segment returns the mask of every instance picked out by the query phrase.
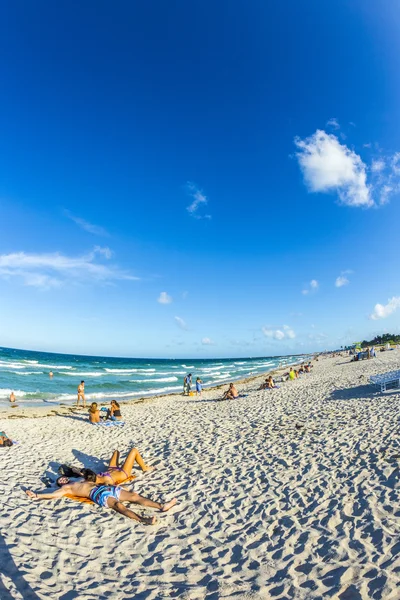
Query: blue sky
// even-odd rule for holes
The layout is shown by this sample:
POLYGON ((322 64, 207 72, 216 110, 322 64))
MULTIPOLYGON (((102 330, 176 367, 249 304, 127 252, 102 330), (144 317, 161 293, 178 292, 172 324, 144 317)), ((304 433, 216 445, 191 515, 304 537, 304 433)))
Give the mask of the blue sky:
POLYGON ((1 82, 0 121, 0 345, 52 351, 110 355, 161 357, 258 356, 333 348, 384 331, 399 332, 400 307, 399 254, 400 192, 400 76, 398 70, 400 16, 396 0, 380 3, 367 0, 304 3, 296 2, 235 1, 119 2, 38 2, 5 2, 0 9, 1 82))

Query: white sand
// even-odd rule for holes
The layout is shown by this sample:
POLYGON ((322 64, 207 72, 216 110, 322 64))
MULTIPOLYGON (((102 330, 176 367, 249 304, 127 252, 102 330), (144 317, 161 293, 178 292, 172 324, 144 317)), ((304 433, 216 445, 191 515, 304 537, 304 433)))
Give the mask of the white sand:
POLYGON ((100 599, 216 598, 337 599, 345 600, 370 599, 398 600, 400 596, 399 411, 400 392, 377 393, 367 383, 368 375, 400 367, 400 351, 391 351, 360 363, 349 363, 347 358, 320 359, 312 373, 273 391, 253 392, 237 401, 215 402, 216 391, 206 392, 204 399, 171 397, 123 407, 125 428, 95 428, 78 416, 0 419, 0 428, 21 443, 10 449, 0 449, 1 532, 0 541, 0 599, 100 599), (146 527, 107 510, 66 500, 33 503, 23 494, 23 485, 43 490, 40 478, 53 467, 66 462, 93 467, 103 466, 115 447, 124 452, 136 445, 150 464, 158 464, 155 472, 139 476, 132 488, 156 500, 178 496, 179 504, 168 513, 161 515, 157 526, 146 527))

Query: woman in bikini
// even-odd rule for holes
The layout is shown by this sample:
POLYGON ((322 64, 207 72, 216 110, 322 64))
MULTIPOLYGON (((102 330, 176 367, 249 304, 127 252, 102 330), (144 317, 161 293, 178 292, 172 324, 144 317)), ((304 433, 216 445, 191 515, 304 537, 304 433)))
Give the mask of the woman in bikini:
POLYGON ((132 472, 135 461, 144 472, 153 471, 154 467, 146 465, 137 448, 132 448, 121 468, 119 465, 120 457, 120 452, 117 450, 114 451, 109 464, 108 471, 97 474, 87 468, 84 473, 84 478, 88 481, 92 481, 98 484, 117 485, 121 483, 132 476, 132 472))

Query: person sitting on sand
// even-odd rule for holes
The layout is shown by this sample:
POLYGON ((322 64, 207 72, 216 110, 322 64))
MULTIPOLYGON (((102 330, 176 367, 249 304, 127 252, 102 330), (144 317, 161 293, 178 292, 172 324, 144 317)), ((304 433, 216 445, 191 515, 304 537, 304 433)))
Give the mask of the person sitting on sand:
POLYGON ((294 367, 290 367, 289 376, 290 381, 292 381, 297 378, 295 377, 297 376, 296 371, 292 368, 294 367))
MULTIPOLYGON (((151 517, 143 517, 137 514, 125 506, 124 502, 132 503, 151 508, 155 508, 163 512, 170 510, 177 502, 176 498, 164 504, 152 501, 134 492, 129 492, 118 486, 112 485, 99 485, 94 482, 89 480, 85 480, 80 482, 62 485, 60 489, 50 493, 45 492, 39 494, 27 489, 26 492, 27 496, 35 501, 57 499, 67 495, 90 499, 95 503, 101 507, 110 508, 130 519, 138 521, 147 525, 154 525, 157 521, 155 516, 151 517)), ((86 470, 82 470, 84 475, 86 470)))
POLYGON ((110 405, 110 409, 107 410, 107 419, 113 420, 113 421, 122 419, 122 417, 119 404, 116 400, 112 400, 110 405))
POLYGON ((0 434, 0 446, 5 447, 9 447, 13 445, 13 443, 11 439, 6 435, 6 433, 1 431, 0 434))
POLYGON ((272 389, 276 387, 273 379, 272 376, 270 376, 266 378, 264 383, 258 388, 259 390, 272 389))
POLYGON ((230 399, 234 399, 238 398, 239 394, 239 393, 237 389, 232 382, 231 384, 230 382, 229 389, 224 393, 223 398, 223 400, 230 399))
POLYGON ((98 403, 94 402, 90 405, 89 412, 89 422, 92 423, 99 423, 100 421, 100 412, 98 408, 98 403))

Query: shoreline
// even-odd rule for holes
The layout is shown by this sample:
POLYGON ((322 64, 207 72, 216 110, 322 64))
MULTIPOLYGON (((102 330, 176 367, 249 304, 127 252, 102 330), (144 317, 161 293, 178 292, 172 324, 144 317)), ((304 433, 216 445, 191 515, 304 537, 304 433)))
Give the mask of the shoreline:
MULTIPOLYGON (((76 403, 70 404, 44 402, 38 406, 22 406, 23 402, 19 404, 18 401, 14 404, 10 404, 3 406, 0 403, 0 418, 12 419, 23 418, 35 418, 52 417, 66 415, 73 413, 82 414, 82 408, 78 408, 76 403)), ((250 377, 246 377, 242 379, 231 379, 235 384, 240 386, 255 383, 261 385, 267 375, 271 375, 274 377, 279 377, 293 366, 302 364, 303 360, 289 363, 284 366, 274 368, 250 377)), ((167 394, 155 394, 139 396, 135 398, 122 400, 118 400, 119 406, 130 406, 138 404, 147 404, 159 400, 167 400, 175 398, 184 397, 182 392, 174 392, 167 394)), ((203 399, 207 392, 213 392, 221 389, 229 385, 229 381, 220 384, 203 387, 203 399)), ((110 404, 111 399, 106 401, 98 401, 99 407, 110 404)), ((86 401, 86 412, 90 405, 92 401, 86 401)), ((301 356, 310 356, 309 360, 312 360, 311 355, 298 355, 301 356)), ((195 386, 192 384, 192 391, 195 386)))

